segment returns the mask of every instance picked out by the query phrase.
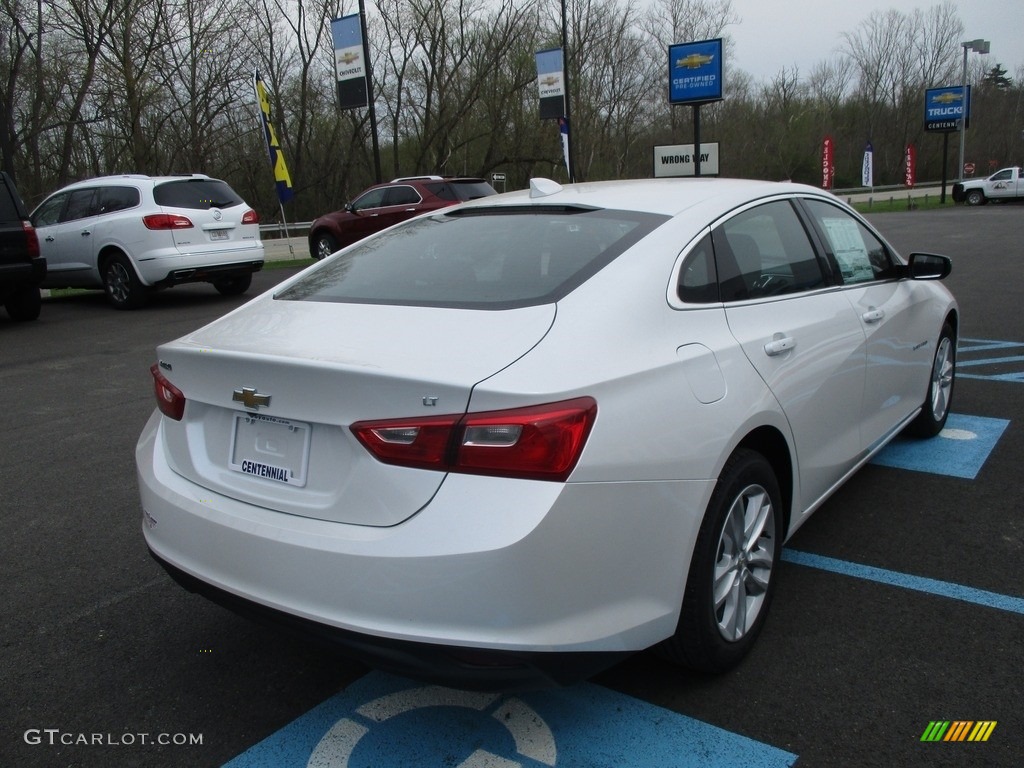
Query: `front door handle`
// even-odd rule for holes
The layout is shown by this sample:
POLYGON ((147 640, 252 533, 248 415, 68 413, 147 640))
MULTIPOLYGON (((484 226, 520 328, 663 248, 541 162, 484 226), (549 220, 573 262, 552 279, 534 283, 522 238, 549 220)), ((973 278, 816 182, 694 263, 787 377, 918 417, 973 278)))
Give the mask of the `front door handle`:
POLYGON ((873 324, 881 321, 886 316, 883 310, 875 308, 871 308, 870 310, 862 314, 862 318, 866 323, 873 324))
POLYGON ((774 339, 764 345, 764 351, 769 356, 776 356, 795 348, 796 344, 795 338, 787 337, 774 339))

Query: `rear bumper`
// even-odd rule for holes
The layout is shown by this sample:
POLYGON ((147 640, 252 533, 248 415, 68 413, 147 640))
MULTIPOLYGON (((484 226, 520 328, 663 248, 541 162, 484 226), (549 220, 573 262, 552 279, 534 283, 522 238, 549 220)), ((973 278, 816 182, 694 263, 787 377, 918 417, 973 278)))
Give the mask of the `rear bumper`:
POLYGON ((38 257, 30 260, 13 263, 0 263, 0 296, 6 296, 26 286, 38 286, 46 276, 47 264, 44 258, 38 257))
POLYGON ((200 595, 244 617, 311 637, 341 651, 346 656, 374 668, 432 683, 461 689, 511 692, 542 689, 569 685, 591 677, 629 656, 630 652, 556 653, 500 651, 404 641, 363 634, 319 623, 242 598, 199 579, 171 565, 150 549, 152 556, 176 582, 189 591, 200 595))
POLYGON ((163 278, 152 284, 157 287, 169 287, 180 284, 200 282, 213 282, 220 279, 225 279, 257 272, 261 270, 264 263, 262 259, 256 261, 177 268, 171 271, 163 278))
POLYGON ((692 547, 713 483, 673 481, 565 484, 450 475, 427 507, 401 524, 383 528, 347 524, 283 514, 212 493, 170 471, 163 453, 159 415, 154 415, 141 436, 136 454, 146 542, 154 555, 181 583, 243 613, 257 614, 331 640, 362 661, 404 674, 462 687, 513 689, 570 683, 671 635, 676 628, 692 547))

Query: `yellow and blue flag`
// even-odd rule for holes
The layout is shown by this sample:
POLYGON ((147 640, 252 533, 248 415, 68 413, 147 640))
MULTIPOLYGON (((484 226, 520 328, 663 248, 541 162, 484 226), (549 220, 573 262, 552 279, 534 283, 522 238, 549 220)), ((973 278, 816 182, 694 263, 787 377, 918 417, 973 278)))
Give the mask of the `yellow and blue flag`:
POLYGON ((261 119, 267 144, 270 162, 274 172, 276 189, 279 199, 282 204, 291 200, 295 196, 289 172, 287 168, 282 150, 270 117, 270 104, 266 87, 258 71, 254 69, 254 86, 261 113, 261 119))

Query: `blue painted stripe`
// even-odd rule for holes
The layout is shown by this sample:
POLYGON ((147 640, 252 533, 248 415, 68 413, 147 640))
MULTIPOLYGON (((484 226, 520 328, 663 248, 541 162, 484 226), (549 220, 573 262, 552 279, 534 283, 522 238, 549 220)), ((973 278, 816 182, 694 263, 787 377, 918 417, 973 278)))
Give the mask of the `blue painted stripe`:
POLYGON ((1020 614, 1024 614, 1024 598, 1005 595, 948 582, 897 572, 789 549, 784 549, 782 557, 783 561, 853 577, 927 593, 1020 614))

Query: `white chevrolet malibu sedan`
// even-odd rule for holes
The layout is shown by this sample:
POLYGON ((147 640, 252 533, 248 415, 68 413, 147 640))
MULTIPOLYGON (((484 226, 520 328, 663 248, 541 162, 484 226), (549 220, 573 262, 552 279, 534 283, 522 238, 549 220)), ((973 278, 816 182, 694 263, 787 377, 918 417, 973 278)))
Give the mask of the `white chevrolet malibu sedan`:
POLYGON ((693 669, 720 672, 741 660, 763 627, 776 584, 783 542, 844 482, 901 430, 928 438, 943 429, 951 401, 960 310, 940 281, 951 269, 947 257, 918 253, 903 259, 854 211, 827 193, 802 185, 715 179, 625 181, 565 186, 537 178, 527 191, 492 197, 414 219, 346 248, 208 326, 160 347, 152 370, 158 406, 136 446, 144 535, 154 557, 182 584, 242 613, 270 618, 335 641, 352 656, 380 668, 456 686, 510 690, 577 681, 636 651, 657 645, 668 658, 693 669))

